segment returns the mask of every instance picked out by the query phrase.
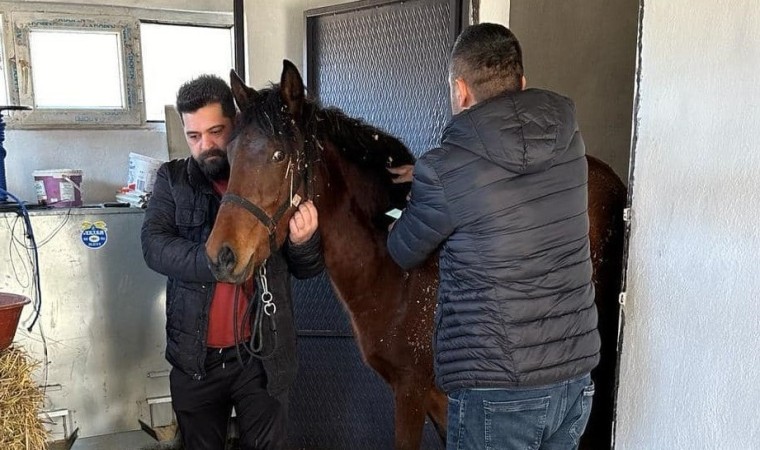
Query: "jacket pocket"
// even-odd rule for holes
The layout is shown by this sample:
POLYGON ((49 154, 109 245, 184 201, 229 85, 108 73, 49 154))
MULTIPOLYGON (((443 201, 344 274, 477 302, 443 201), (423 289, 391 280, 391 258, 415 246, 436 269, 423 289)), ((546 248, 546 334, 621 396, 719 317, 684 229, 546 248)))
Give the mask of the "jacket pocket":
POLYGON ((178 207, 175 214, 176 225, 180 233, 183 237, 195 239, 205 225, 206 213, 204 209, 200 208, 178 207))
POLYGON ((495 401, 483 400, 483 409, 485 444, 486 450, 495 450, 507 448, 525 448, 531 450, 540 448, 542 436, 546 425, 551 396, 539 397, 508 401, 495 401))
POLYGON ((595 393, 595 386, 592 380, 583 390, 580 397, 580 414, 574 422, 569 431, 572 438, 575 444, 578 445, 587 425, 589 420, 593 402, 593 397, 595 393))

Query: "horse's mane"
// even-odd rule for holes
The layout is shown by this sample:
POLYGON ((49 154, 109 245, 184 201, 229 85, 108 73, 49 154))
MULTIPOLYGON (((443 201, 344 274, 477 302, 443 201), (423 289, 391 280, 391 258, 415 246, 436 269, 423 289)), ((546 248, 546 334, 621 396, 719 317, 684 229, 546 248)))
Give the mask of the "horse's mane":
POLYGON ((407 147, 397 138, 378 128, 368 124, 360 119, 350 117, 337 108, 318 109, 315 103, 317 125, 332 141, 340 150, 342 155, 350 161, 363 167, 379 170, 386 176, 388 167, 395 167, 406 164, 414 164, 415 158, 407 147))
MULTIPOLYGON (((303 119, 300 125, 302 137, 330 140, 343 158, 363 169, 384 182, 387 186, 391 206, 404 206, 409 187, 391 184, 388 168, 414 163, 415 158, 408 148, 397 138, 378 128, 368 124, 363 120, 350 117, 338 108, 323 108, 318 101, 307 97, 303 105, 303 119)), ((247 109, 240 111, 235 128, 235 135, 247 125, 254 125, 267 136, 282 139, 291 139, 298 135, 299 125, 288 113, 286 107, 281 98, 279 85, 273 84, 268 88, 259 90, 257 99, 249 104, 247 109)))
MULTIPOLYGON (((415 158, 406 146, 397 138, 378 128, 368 124, 363 120, 350 117, 338 108, 323 108, 317 100, 307 98, 304 103, 303 135, 307 138, 311 136, 329 139, 340 151, 341 155, 349 161, 362 167, 380 174, 384 177, 388 176, 387 168, 414 163, 415 158)), ((260 97, 239 114, 236 126, 236 132, 250 124, 255 124, 267 137, 292 138, 297 134, 297 125, 288 114, 280 95, 279 85, 271 85, 271 87, 257 91, 260 97)))

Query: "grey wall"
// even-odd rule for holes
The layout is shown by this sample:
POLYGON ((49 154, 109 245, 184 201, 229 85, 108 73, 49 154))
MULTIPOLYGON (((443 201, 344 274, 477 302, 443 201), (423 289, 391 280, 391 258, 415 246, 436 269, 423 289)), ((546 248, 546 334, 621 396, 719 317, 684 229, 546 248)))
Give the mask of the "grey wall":
POLYGON ((526 74, 529 87, 541 87, 556 91, 575 99, 580 126, 589 152, 611 165, 623 180, 627 180, 631 130, 638 6, 638 0, 511 0, 509 24, 522 44, 526 74))
POLYGON ((755 0, 727 0, 722 2, 660 1, 645 0, 641 57, 640 107, 636 115, 638 136, 633 191, 633 216, 629 270, 629 296, 626 306, 618 409, 617 450, 662 449, 760 449, 760 388, 760 271, 760 193, 757 188, 760 175, 760 90, 757 74, 760 63, 760 10, 755 0))

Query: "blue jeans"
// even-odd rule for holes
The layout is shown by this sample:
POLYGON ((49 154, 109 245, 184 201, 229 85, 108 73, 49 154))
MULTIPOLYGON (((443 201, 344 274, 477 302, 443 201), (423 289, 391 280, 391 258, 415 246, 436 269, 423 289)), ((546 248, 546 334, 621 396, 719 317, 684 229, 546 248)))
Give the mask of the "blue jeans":
POLYGON ((579 440, 586 427, 591 410, 594 387, 589 375, 552 385, 531 388, 499 389, 464 389, 453 392, 449 397, 447 435, 447 450, 573 450, 578 448, 579 440))

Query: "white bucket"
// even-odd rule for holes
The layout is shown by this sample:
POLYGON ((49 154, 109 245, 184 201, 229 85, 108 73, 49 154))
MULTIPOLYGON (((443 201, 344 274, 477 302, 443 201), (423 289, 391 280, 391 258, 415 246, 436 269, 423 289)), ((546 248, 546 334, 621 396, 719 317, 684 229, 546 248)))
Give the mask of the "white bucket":
POLYGON ((37 170, 33 172, 36 193, 39 204, 55 207, 76 207, 82 205, 82 184, 83 174, 82 170, 74 169, 55 169, 51 170, 37 170))
POLYGON ((143 155, 135 153, 129 153, 129 166, 127 186, 139 191, 148 193, 152 191, 158 169, 163 161, 143 155))

